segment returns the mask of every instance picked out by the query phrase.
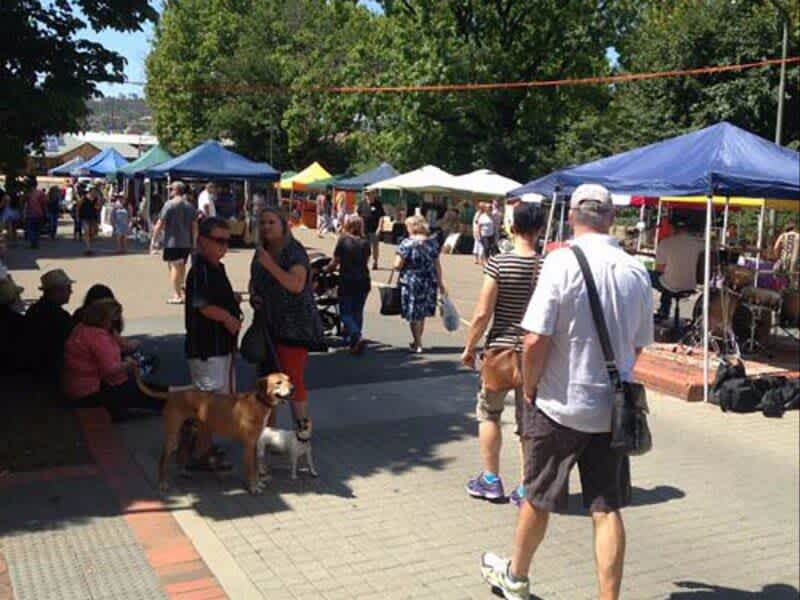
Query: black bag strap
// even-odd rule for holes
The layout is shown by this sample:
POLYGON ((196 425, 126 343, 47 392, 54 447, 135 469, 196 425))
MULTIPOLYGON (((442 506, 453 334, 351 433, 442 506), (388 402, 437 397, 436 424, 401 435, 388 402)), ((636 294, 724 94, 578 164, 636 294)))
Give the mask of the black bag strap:
POLYGON ((595 326, 604 355, 606 369, 613 387, 618 391, 622 389, 622 384, 610 339, 605 319, 600 302, 595 282, 584 252, 576 245, 570 246, 577 259, 585 281, 591 310, 595 326))

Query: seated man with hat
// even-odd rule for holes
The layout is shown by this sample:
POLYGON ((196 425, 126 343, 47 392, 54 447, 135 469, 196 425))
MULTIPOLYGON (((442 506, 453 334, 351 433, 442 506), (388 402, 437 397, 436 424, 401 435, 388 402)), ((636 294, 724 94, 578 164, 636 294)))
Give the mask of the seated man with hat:
POLYGON ((41 278, 42 297, 29 308, 26 314, 27 339, 29 343, 28 356, 36 372, 48 381, 54 383, 58 382, 63 364, 64 345, 72 327, 72 317, 63 307, 70 301, 73 282, 61 268, 46 272, 41 278))

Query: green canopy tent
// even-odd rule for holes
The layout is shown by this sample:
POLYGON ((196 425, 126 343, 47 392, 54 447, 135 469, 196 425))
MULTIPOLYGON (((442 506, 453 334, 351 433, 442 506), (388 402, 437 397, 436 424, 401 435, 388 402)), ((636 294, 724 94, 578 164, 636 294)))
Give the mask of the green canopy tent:
POLYGON ((170 154, 159 145, 155 145, 144 154, 134 161, 119 169, 115 174, 128 178, 133 178, 137 176, 144 176, 141 172, 151 167, 155 166, 173 158, 174 157, 170 154))

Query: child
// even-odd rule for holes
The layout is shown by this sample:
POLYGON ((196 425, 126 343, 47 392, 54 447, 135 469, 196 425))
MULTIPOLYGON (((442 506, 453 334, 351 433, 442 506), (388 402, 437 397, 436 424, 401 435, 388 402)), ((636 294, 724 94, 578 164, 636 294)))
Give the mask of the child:
POLYGON ((123 204, 121 195, 115 195, 112 210, 111 219, 113 231, 113 235, 116 241, 117 249, 117 253, 127 253, 127 238, 129 233, 130 221, 130 216, 128 210, 123 204))

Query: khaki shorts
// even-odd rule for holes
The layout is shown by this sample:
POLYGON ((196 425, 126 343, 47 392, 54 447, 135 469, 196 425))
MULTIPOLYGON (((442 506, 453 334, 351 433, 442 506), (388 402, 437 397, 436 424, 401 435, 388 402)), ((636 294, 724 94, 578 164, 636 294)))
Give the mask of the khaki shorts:
POLYGON ((520 436, 521 424, 526 407, 526 405, 521 387, 515 390, 493 391, 487 390, 482 386, 477 395, 476 415, 478 422, 484 422, 489 421, 499 423, 505 406, 505 399, 508 393, 513 391, 515 399, 515 418, 516 428, 515 433, 520 436))

